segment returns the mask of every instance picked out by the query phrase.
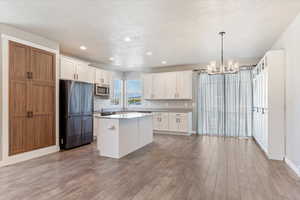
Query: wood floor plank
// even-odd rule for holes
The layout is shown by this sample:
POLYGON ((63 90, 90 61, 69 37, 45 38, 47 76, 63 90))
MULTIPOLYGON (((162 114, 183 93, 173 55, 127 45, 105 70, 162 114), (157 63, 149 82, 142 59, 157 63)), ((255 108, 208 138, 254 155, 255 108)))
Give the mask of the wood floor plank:
POLYGON ((68 151, 61 152, 13 165, 0 168, 0 200, 51 200, 55 199, 66 200, 173 200, 222 200, 300 200, 300 179, 282 162, 268 160, 252 139, 245 139, 203 136, 193 136, 189 137, 165 135, 155 135, 153 143, 119 160, 107 158, 99 156, 95 144, 85 146, 68 151))

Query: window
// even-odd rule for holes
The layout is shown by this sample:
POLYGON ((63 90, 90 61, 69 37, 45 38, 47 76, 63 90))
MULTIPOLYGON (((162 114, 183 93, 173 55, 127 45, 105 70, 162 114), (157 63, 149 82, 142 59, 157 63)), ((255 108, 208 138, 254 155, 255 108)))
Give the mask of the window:
POLYGON ((111 98, 111 102, 113 105, 117 105, 121 106, 122 104, 122 80, 113 80, 112 93, 111 98))
POLYGON ((130 106, 136 106, 141 105, 142 101, 142 81, 140 80, 127 80, 126 83, 126 91, 127 105, 130 106))

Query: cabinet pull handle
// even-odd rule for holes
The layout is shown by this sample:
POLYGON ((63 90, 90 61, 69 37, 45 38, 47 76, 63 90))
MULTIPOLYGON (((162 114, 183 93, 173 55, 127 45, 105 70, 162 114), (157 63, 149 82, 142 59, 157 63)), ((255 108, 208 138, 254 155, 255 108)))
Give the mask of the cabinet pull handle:
POLYGON ((28 111, 27 113, 27 117, 30 118, 34 117, 33 116, 33 112, 32 111, 28 111))
POLYGON ((78 81, 79 77, 78 79, 79 75, 77 73, 76 75, 78 81))
POLYGON ((76 74, 74 74, 74 80, 76 80, 76 74))
POLYGON ((114 130, 116 128, 114 127, 116 126, 112 125, 107 128, 110 130, 114 130))
POLYGON ((33 77, 33 73, 31 72, 27 72, 27 79, 32 79, 33 77))

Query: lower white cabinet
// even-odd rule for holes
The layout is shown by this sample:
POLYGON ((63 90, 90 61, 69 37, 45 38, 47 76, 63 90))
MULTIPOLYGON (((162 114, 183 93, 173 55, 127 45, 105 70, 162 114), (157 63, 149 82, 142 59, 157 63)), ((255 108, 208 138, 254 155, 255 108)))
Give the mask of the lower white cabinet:
POLYGON ((153 125, 155 130, 158 130, 165 131, 169 130, 169 113, 158 112, 153 115, 153 125))
POLYGON ((94 83, 94 76, 95 78, 94 72, 94 68, 89 66, 88 63, 83 62, 75 59, 63 56, 61 56, 60 61, 60 79, 66 80, 70 80, 79 81, 90 83, 94 83))
POLYGON ((192 132, 192 114, 191 112, 187 113, 183 113, 165 112, 155 112, 153 116, 153 127, 156 132, 158 132, 172 134, 190 135, 192 132))

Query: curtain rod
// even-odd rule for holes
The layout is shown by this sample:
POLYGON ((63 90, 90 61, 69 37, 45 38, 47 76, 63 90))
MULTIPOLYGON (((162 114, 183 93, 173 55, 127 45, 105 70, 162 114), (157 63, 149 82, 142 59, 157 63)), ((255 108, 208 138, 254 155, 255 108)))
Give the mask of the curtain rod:
MULTIPOLYGON (((255 65, 243 65, 245 66, 240 66, 240 70, 249 70, 257 66, 255 65)), ((203 69, 205 68, 201 69, 194 69, 193 72, 201 72, 199 73, 203 72, 207 72, 207 69, 203 69)))

